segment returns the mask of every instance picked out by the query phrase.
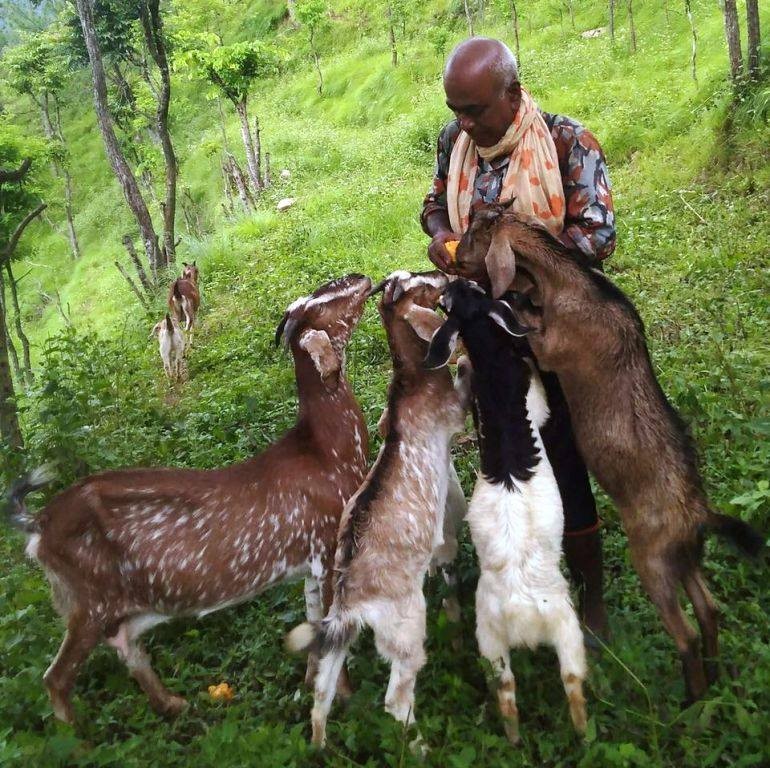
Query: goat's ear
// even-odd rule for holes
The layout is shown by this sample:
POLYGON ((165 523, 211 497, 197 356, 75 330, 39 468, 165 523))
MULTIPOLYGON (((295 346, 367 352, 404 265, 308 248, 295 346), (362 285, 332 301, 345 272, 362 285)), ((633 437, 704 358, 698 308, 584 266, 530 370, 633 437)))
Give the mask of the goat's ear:
POLYGON ((431 339, 427 355, 422 365, 428 369, 436 369, 445 366, 448 362, 456 346, 459 334, 459 325, 455 319, 449 318, 435 333, 431 339))
POLYGON ((489 310, 488 315, 495 323, 512 336, 517 337, 521 337, 535 329, 533 327, 524 325, 517 319, 510 305, 504 301, 500 300, 494 302, 493 307, 489 310))
POLYGON ((406 313, 405 318, 418 337, 425 341, 430 341, 435 333, 441 326, 443 322, 443 318, 434 311, 430 309, 417 305, 412 305, 406 313))
POLYGON ((281 344, 282 340, 287 348, 297 327, 298 320, 291 316, 291 312, 286 311, 276 330, 274 339, 276 348, 281 344))
POLYGON ((515 255, 504 227, 498 226, 493 234, 488 251, 485 257, 485 266, 490 279, 493 297, 498 298, 508 289, 516 274, 516 268, 515 255))
POLYGON ((340 361, 334 350, 328 335, 323 331, 311 329, 304 332, 300 338, 299 346, 309 354, 327 389, 332 390, 337 386, 340 368, 340 361))
POLYGON ((163 322, 158 322, 153 328, 150 333, 147 340, 151 339, 159 333, 162 323, 163 322))
POLYGON ((183 261, 183 263, 182 261, 184 267, 188 267, 189 266, 188 263, 183 261))

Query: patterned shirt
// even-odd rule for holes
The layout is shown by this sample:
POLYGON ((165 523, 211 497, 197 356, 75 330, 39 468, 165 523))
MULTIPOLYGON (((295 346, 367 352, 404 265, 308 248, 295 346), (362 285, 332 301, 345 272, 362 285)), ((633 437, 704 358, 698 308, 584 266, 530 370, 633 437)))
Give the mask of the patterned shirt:
MULTIPOLYGON (((615 248, 614 212, 609 177, 603 152, 598 142, 592 133, 570 118, 542 112, 543 117, 550 130, 556 147, 564 188, 566 206, 564 230, 559 239, 568 247, 579 250, 592 259, 599 261, 609 256, 615 248)), ((445 126, 438 139, 436 170, 432 186, 424 201, 421 219, 422 228, 428 234, 427 217, 438 210, 447 211, 447 179, 452 149, 460 131, 459 122, 455 120, 445 126)), ((497 201, 510 158, 505 155, 488 162, 479 157, 478 171, 475 179, 472 209, 497 201)))

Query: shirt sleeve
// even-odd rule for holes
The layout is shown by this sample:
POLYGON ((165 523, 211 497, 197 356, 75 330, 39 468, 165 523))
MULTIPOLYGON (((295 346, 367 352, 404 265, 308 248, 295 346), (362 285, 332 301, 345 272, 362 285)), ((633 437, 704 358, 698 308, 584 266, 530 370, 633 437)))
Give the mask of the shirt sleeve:
POLYGON ((430 235, 427 226, 427 218, 436 211, 447 211, 447 183, 451 153, 453 147, 459 133, 459 126, 456 120, 445 125, 438 138, 433 182, 427 194, 424 198, 420 221, 423 230, 430 235))
POLYGON ((556 143, 563 178, 566 205, 564 230, 559 239, 568 247, 579 250, 596 262, 605 259, 614 251, 616 238, 614 210, 609 176, 604 155, 598 142, 591 132, 573 124, 559 130, 556 143))

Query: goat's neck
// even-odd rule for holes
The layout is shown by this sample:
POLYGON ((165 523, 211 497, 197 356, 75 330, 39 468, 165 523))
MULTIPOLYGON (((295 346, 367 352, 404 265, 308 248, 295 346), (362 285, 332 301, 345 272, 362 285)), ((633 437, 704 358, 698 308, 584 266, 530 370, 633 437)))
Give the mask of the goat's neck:
POLYGON ((327 387, 309 355, 301 350, 296 350, 294 356, 299 405, 298 421, 309 425, 312 431, 335 443, 350 441, 350 429, 365 431, 363 416, 345 375, 343 362, 336 383, 327 387))

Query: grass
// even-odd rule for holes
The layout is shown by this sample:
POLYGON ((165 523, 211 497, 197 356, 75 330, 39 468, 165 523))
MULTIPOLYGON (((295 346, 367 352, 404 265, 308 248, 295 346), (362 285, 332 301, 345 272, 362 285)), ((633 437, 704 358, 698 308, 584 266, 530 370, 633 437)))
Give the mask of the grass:
MULTIPOLYGON (((272 347, 272 333, 287 303, 331 277, 354 270, 378 277, 398 267, 426 268, 425 241, 416 218, 430 178, 434 138, 445 119, 439 75, 443 58, 424 41, 427 27, 453 23, 450 43, 463 37, 462 4, 434 0, 412 11, 398 69, 391 68, 381 3, 340 1, 320 39, 326 93, 319 97, 301 33, 280 22, 279 3, 250 2, 222 22, 231 37, 268 34, 289 52, 286 75, 257 89, 251 100, 276 170, 287 166, 293 175, 265 193, 253 217, 223 215, 216 148, 221 143, 216 106, 177 71, 172 112, 183 185, 195 201, 207 234, 198 239, 181 228, 180 259, 196 258, 203 274, 203 313, 186 385, 168 391, 148 331, 162 310, 162 296, 145 316, 112 264, 132 223, 107 165, 85 94, 88 80, 78 74, 65 117, 76 187, 76 222, 85 256, 73 265, 63 232, 35 223, 23 246, 22 304, 38 372, 37 385, 20 400, 28 443, 26 464, 57 458, 63 484, 98 468, 143 464, 213 467, 236 461, 265 446, 292 423, 296 405, 290 361, 272 347), (59 312, 47 298, 56 288, 71 309, 75 328, 63 331, 59 312), (275 213, 275 201, 295 195, 299 202, 285 214, 275 213)), ((603 25, 604 3, 576 3, 577 33, 552 1, 521 5, 524 82, 544 108, 576 116, 597 133, 608 155, 618 215, 619 246, 606 269, 640 307, 661 385, 691 424, 702 453, 702 469, 715 505, 768 531, 770 509, 767 470, 770 459, 768 275, 770 271, 770 172, 765 83, 732 106, 719 10, 710 0, 692 2, 699 35, 698 84, 690 80, 688 20, 674 3, 664 24, 662 3, 650 1, 635 10, 640 49, 630 56, 624 11, 619 13, 617 42, 579 37, 578 31, 603 25)), ((196 621, 178 621, 149 633, 149 646, 160 676, 192 704, 174 723, 156 718, 112 652, 102 647, 90 659, 76 689, 77 729, 55 723, 40 680, 63 634, 41 572, 23 559, 21 538, 3 533, 0 553, 0 764, 12 766, 200 766, 413 765, 405 734, 381 711, 387 673, 366 636, 356 649, 350 668, 357 690, 350 702, 334 709, 324 758, 307 749, 310 698, 301 685, 301 663, 284 655, 280 639, 302 616, 301 588, 281 586, 253 603, 196 621), (211 703, 205 689, 223 679, 235 686, 237 698, 228 706, 211 703)), ((681 712, 683 690, 676 655, 629 563, 624 537, 610 504, 602 497, 613 643, 592 665, 589 689, 590 732, 582 743, 572 734, 554 657, 548 650, 514 653, 524 742, 516 750, 505 742, 474 642, 472 600, 477 572, 470 542, 464 541, 460 563, 463 602, 462 649, 452 650, 453 630, 440 610, 441 584, 429 582, 428 664, 418 679, 417 712, 429 750, 426 766, 761 766, 770 756, 770 650, 770 584, 765 568, 741 561, 727 548, 710 541, 706 558, 711 584, 723 610, 723 675, 704 702, 681 712)), ((370 307, 349 349, 349 374, 373 430, 382 407, 390 367, 382 331, 370 307)), ((478 461, 467 446, 458 452, 459 471, 468 492, 478 461)), ((489 10, 483 33, 509 37, 503 16, 489 10)), ((228 113, 227 132, 232 148, 240 147, 236 117, 228 113)), ((16 119, 35 124, 20 102, 16 119)), ((51 219, 61 229, 62 211, 52 205, 51 219)))

